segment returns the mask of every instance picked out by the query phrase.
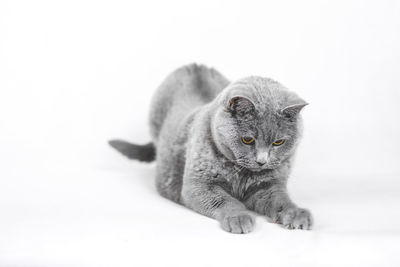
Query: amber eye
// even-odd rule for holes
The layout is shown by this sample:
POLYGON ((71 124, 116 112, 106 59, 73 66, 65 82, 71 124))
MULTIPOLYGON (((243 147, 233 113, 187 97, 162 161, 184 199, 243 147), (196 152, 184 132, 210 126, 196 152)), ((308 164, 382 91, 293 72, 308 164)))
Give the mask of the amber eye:
POLYGON ((282 145, 285 141, 285 139, 278 139, 280 140, 275 140, 277 141, 273 142, 273 146, 278 146, 282 145))
POLYGON ((245 144, 249 145, 254 143, 255 139, 252 137, 246 136, 242 136, 244 137, 241 137, 242 142, 245 144))

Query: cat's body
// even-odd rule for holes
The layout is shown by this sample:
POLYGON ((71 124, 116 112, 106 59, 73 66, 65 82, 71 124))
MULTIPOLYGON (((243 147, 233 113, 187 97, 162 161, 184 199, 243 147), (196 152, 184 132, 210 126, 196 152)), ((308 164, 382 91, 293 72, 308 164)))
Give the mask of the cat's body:
POLYGON ((153 99, 150 115, 150 124, 152 143, 145 146, 139 146, 116 140, 109 143, 128 157, 150 162, 155 157, 157 162, 156 181, 157 190, 162 196, 186 206, 202 214, 217 219, 225 230, 235 233, 247 233, 253 229, 254 217, 250 210, 269 217, 274 221, 290 228, 310 229, 312 224, 311 214, 292 203, 287 194, 286 184, 295 150, 301 131, 301 119, 298 113, 306 103, 279 84, 269 79, 257 77, 250 77, 230 84, 228 80, 213 69, 193 64, 178 69, 169 76, 158 89, 153 99), (277 148, 275 140, 282 137, 283 143, 281 148, 277 148))

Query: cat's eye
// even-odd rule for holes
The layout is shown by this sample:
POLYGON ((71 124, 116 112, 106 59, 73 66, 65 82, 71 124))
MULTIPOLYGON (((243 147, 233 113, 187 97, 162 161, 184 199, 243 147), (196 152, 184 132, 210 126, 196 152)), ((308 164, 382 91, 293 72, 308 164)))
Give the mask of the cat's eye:
POLYGON ((256 140, 252 137, 246 136, 242 136, 244 137, 241 137, 242 142, 245 144, 250 145, 254 143, 255 141, 256 140))
POLYGON ((279 146, 283 144, 284 144, 285 140, 286 139, 280 139, 278 140, 277 140, 273 142, 273 146, 279 146))

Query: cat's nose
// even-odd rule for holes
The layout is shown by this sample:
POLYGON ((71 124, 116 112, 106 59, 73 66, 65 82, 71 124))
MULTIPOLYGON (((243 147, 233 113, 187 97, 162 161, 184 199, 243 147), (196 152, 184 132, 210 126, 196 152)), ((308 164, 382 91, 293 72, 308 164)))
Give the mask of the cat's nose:
POLYGON ((262 166, 266 164, 267 163, 269 154, 268 151, 264 151, 266 152, 260 152, 262 153, 259 152, 255 160, 256 163, 260 166, 262 166))
POLYGON ((267 162, 263 161, 258 161, 257 159, 256 163, 260 166, 262 166, 267 162))

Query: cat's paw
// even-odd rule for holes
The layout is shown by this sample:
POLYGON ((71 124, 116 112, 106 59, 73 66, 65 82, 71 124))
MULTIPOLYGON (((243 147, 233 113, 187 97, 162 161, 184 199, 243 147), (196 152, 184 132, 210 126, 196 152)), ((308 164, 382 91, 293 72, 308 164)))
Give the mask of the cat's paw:
POLYGON ((282 225, 289 229, 298 229, 311 230, 313 225, 313 219, 311 214, 308 210, 300 208, 288 208, 278 213, 276 218, 275 218, 274 222, 282 225))
POLYGON ((225 231, 237 234, 243 234, 248 233, 252 231, 254 227, 255 221, 254 217, 249 213, 246 213, 242 212, 244 213, 232 214, 228 215, 223 218, 221 222, 221 226, 225 231))

